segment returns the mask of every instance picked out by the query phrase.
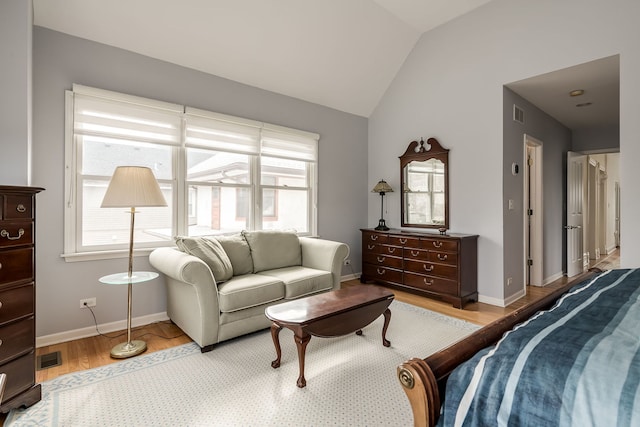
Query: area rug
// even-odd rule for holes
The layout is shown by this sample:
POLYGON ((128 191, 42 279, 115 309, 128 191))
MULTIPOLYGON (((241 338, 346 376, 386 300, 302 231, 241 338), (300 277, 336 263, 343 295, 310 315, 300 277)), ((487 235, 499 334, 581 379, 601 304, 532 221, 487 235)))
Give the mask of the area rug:
POLYGON ((28 409, 14 410, 8 416, 5 426, 328 426, 412 426, 412 415, 409 403, 396 377, 396 366, 411 357, 424 357, 455 342, 476 330, 479 326, 403 303, 394 301, 390 307, 392 314, 387 336, 391 343, 390 347, 383 347, 381 342, 382 316, 364 329, 362 336, 352 335, 335 338, 312 337, 307 347, 305 373, 307 386, 301 389, 295 385, 298 374, 298 359, 292 332, 286 329, 281 330, 282 364, 277 370, 269 365, 276 356, 269 329, 218 344, 211 352, 202 354, 198 346, 193 343, 141 356, 98 368, 65 375, 42 384, 42 400, 28 409))

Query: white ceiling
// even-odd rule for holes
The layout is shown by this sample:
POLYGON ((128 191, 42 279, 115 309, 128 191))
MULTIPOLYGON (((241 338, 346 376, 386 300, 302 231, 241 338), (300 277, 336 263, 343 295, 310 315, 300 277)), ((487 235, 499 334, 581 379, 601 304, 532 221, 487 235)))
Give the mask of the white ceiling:
MULTIPOLYGON (((33 0, 35 25, 124 49, 260 88, 365 117, 371 114, 422 33, 483 5, 491 0, 125 0, 33 0)), ((585 121, 618 123, 619 103, 619 63, 617 57, 608 61, 590 63, 511 84, 510 88, 571 128, 584 127, 585 121), (575 108, 575 102, 565 94, 576 87, 586 91, 580 102, 594 102, 590 107, 575 108)))
POLYGON ((566 126, 571 129, 583 129, 602 126, 619 126, 619 56, 616 55, 515 82, 506 86, 566 126), (573 97, 569 95, 570 91, 584 89, 584 95, 573 97), (577 104, 591 103, 587 106, 577 107, 577 104))
POLYGON ((423 31, 430 29, 490 1, 485 0, 161 0, 34 0, 34 24, 72 35, 110 45, 268 90, 366 117, 370 115, 423 31))

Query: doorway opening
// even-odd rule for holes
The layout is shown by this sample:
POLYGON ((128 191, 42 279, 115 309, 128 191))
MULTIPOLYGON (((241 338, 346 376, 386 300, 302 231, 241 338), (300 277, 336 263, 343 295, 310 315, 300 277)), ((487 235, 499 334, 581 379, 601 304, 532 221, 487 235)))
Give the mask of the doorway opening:
POLYGON ((527 285, 543 286, 543 187, 542 183, 543 169, 543 142, 525 133, 524 138, 524 183, 523 211, 524 217, 524 271, 525 275, 524 279, 525 291, 527 285))

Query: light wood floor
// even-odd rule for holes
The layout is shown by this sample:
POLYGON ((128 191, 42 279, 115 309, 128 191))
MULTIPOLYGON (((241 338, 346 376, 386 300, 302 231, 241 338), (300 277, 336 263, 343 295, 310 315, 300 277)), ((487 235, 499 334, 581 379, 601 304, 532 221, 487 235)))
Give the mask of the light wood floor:
MULTIPOLYGON (((121 342, 126 341, 126 335, 123 331, 119 333, 108 333, 109 337, 101 336, 96 336, 39 348, 35 351, 39 355, 61 351, 62 365, 42 370, 36 372, 36 382, 40 383, 66 373, 98 367, 119 361, 111 358, 109 354, 112 347, 121 342)), ((455 317, 481 325, 487 324, 513 311, 542 297, 563 284, 568 280, 564 277, 544 287, 528 287, 527 295, 509 306, 504 308, 482 303, 473 303, 466 305, 464 310, 455 309, 450 304, 422 297, 394 289, 395 298, 400 301, 418 306, 450 316, 455 317)), ((148 352, 152 352, 187 343, 191 341, 181 330, 170 322, 166 321, 132 329, 132 339, 142 339, 147 342, 148 352)), ((614 253, 591 263, 591 267, 596 266, 603 269, 619 268, 619 250, 614 253)), ((343 286, 356 286, 360 284, 359 280, 351 280, 343 283, 343 286)))

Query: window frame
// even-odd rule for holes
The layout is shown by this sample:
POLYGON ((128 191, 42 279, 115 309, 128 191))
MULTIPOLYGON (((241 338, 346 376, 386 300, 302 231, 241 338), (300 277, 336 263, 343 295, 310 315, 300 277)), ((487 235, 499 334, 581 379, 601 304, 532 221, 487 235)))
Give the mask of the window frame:
MULTIPOLYGON (((157 178, 160 185, 167 185, 172 187, 171 215, 171 238, 164 242, 136 242, 134 249, 135 256, 146 255, 159 246, 174 246, 173 237, 177 235, 187 235, 189 231, 189 191, 193 185, 202 185, 221 188, 226 186, 239 188, 237 184, 191 181, 187 179, 187 142, 186 130, 189 114, 198 114, 234 124, 239 123, 247 123, 259 127, 258 153, 249 155, 249 182, 245 188, 249 187, 252 200, 250 211, 251 218, 247 222, 247 230, 258 230, 262 228, 263 211, 262 206, 262 191, 266 188, 273 188, 276 193, 279 188, 300 189, 300 187, 282 187, 275 185, 261 185, 260 162, 262 152, 263 130, 271 135, 275 131, 295 141, 297 137, 307 149, 315 153, 313 160, 303 159, 307 166, 307 185, 303 188, 308 191, 307 204, 307 217, 308 231, 297 233, 302 236, 317 236, 317 206, 318 180, 317 171, 319 134, 269 124, 159 101, 74 84, 72 90, 65 91, 65 172, 64 245, 62 257, 68 262, 127 257, 129 244, 99 245, 99 249, 95 250, 96 246, 82 246, 82 220, 84 219, 81 180, 93 179, 89 176, 80 177, 83 145, 82 135, 76 134, 74 127, 74 106, 75 96, 94 97, 115 102, 132 103, 143 107, 168 109, 180 115, 179 143, 161 144, 171 146, 171 179, 157 178), (308 147, 309 141, 316 146, 308 147)), ((203 148, 212 151, 228 151, 219 149, 203 148)), ((96 176, 96 180, 104 180, 104 176, 96 176)))

